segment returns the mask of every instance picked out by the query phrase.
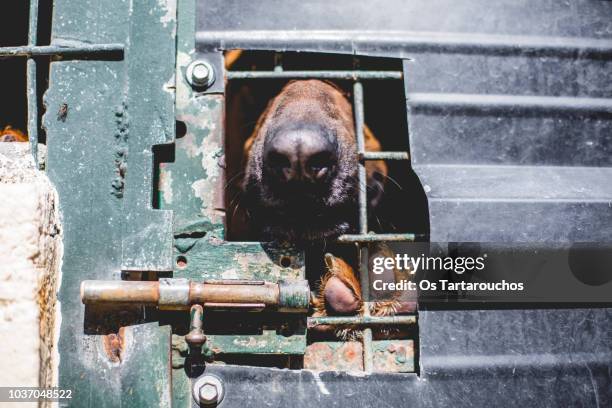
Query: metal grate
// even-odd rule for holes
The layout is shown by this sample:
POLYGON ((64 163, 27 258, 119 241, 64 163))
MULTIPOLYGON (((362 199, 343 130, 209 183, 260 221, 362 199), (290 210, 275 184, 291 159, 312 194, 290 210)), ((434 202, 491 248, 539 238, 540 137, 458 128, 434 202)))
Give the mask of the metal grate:
POLYGON ((123 56, 124 44, 103 44, 73 43, 69 46, 55 45, 37 45, 38 17, 39 4, 38 0, 30 0, 28 40, 28 45, 13 47, 0 47, 0 58, 27 57, 27 100, 28 118, 27 131, 32 153, 34 160, 38 165, 38 145, 39 117, 37 96, 38 92, 37 75, 37 60, 34 58, 39 56, 85 58, 93 56, 99 57, 108 53, 112 59, 117 55, 123 56))
MULTIPOLYGON (((408 152, 397 151, 365 152, 364 123, 364 100, 362 80, 403 80, 403 72, 397 71, 364 70, 336 71, 331 70, 311 71, 284 71, 281 66, 276 66, 273 71, 229 71, 225 73, 228 80, 239 79, 322 79, 353 80, 353 105, 355 121, 358 154, 360 159, 358 172, 359 188, 358 206, 359 210, 359 234, 346 234, 339 237, 337 242, 346 243, 354 243, 358 246, 359 254, 359 274, 363 299, 369 300, 368 243, 388 241, 414 241, 416 234, 408 233, 377 234, 368 231, 367 196, 366 186, 367 186, 365 161, 370 160, 409 160, 408 152)), ((361 327, 362 333, 364 370, 372 373, 373 365, 372 326, 412 325, 416 323, 416 315, 375 317, 369 314, 369 302, 365 301, 364 316, 338 317, 308 317, 308 324, 309 329, 318 325, 330 325, 335 326, 352 325, 361 327)))

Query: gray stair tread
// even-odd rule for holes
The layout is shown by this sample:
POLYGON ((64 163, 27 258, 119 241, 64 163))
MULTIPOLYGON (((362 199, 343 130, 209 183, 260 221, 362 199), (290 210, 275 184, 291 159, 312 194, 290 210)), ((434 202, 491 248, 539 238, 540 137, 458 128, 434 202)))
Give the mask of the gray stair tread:
POLYGON ((612 202, 612 167, 511 166, 461 165, 421 165, 416 168, 430 200, 467 200, 490 201, 496 200, 545 201, 577 201, 584 202, 591 201, 612 202))

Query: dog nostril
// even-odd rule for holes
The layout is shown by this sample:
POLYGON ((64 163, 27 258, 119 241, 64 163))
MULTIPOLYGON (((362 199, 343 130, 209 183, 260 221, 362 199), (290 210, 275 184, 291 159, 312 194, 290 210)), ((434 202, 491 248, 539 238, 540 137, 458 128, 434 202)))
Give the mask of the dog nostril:
POLYGON ((285 155, 279 152, 275 151, 270 151, 268 157, 268 165, 273 168, 280 170, 288 168, 291 168, 291 163, 289 158, 285 155))
POLYGON ((268 167, 273 171, 279 175, 283 180, 289 181, 293 177, 293 173, 291 159, 286 155, 276 150, 270 150, 267 155, 266 159, 268 167))
POLYGON ((309 166, 308 171, 314 180, 323 180, 329 173, 329 167, 309 166))
POLYGON ((313 179, 320 181, 324 179, 332 172, 335 167, 335 160, 332 153, 326 151, 315 154, 309 158, 306 164, 306 171, 310 174, 313 179))

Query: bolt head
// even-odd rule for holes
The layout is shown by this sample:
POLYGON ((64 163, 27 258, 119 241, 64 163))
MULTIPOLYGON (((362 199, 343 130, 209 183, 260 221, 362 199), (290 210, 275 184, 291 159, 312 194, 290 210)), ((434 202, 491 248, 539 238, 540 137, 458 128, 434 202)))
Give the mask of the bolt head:
POLYGON ((218 392, 217 388, 214 384, 205 384, 200 388, 199 393, 200 402, 204 404, 212 404, 217 402, 218 398, 218 392))
POLYGON ((187 81, 195 88, 207 88, 211 86, 214 82, 214 69, 208 62, 201 60, 194 61, 187 67, 186 76, 187 81))
POLYGON ((208 78, 210 74, 210 71, 208 67, 204 64, 199 64, 195 65, 192 74, 193 79, 199 82, 205 82, 208 78))
POLYGON ((213 407, 218 405, 222 401, 224 394, 223 384, 217 375, 207 374, 197 379, 193 386, 193 397, 201 407, 213 407))

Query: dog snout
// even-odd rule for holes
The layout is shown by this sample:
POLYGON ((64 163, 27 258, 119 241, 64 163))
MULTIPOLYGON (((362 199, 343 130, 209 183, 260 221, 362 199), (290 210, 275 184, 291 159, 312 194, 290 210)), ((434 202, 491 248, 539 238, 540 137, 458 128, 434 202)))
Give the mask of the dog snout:
POLYGON ((335 170, 337 162, 336 146, 318 129, 294 129, 287 131, 279 132, 266 144, 264 152, 264 165, 269 173, 273 174, 280 182, 286 183, 291 182, 324 183, 329 180, 335 170))

